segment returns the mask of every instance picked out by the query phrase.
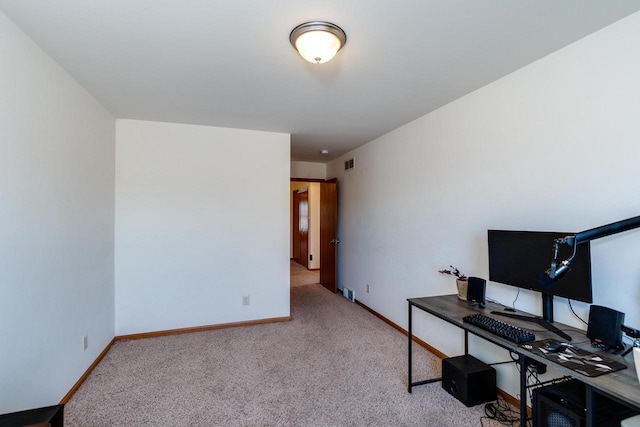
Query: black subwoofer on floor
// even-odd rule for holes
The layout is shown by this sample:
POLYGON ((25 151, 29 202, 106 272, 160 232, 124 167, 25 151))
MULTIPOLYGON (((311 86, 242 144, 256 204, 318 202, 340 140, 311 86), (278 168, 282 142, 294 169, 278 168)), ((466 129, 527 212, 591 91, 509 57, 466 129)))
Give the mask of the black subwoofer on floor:
POLYGON ((459 357, 447 358, 442 360, 442 387, 449 393, 455 397, 468 407, 491 401, 496 400, 497 396, 496 387, 496 373, 495 369, 474 357, 470 355, 457 356, 459 357))

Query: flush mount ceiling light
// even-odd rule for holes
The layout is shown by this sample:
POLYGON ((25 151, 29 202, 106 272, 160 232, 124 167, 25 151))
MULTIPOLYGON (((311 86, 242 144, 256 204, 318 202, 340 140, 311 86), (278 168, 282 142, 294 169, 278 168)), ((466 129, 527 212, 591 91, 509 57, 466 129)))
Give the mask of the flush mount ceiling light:
POLYGON ((303 58, 309 62, 319 64, 327 62, 333 58, 336 54, 346 43, 346 34, 341 28, 334 24, 323 21, 311 21, 302 24, 294 28, 290 34, 290 42, 303 58))

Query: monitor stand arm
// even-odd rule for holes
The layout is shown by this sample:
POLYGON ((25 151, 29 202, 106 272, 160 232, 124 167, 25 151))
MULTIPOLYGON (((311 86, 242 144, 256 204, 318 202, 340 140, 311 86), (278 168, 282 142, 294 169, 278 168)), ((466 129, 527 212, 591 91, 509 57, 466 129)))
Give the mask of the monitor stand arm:
POLYGON ((558 335, 568 341, 573 340, 570 336, 553 325, 553 295, 546 293, 542 293, 543 317, 521 315, 517 314, 500 312, 501 311, 493 311, 490 313, 517 319, 537 324, 558 335))

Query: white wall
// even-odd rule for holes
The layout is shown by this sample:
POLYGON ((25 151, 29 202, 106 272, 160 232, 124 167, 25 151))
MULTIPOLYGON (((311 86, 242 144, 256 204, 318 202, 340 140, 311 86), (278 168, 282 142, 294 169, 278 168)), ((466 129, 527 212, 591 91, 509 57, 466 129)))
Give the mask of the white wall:
POLYGON ((296 161, 292 161, 290 166, 291 174, 291 178, 316 179, 326 179, 327 164, 323 163, 307 162, 296 161))
MULTIPOLYGON (((328 177, 339 177, 339 284, 354 289, 362 302, 406 328, 406 298, 455 293, 455 281, 436 272, 452 263, 468 274, 488 278, 487 229, 507 229, 579 231, 640 215, 640 169, 637 162, 640 157, 640 12, 629 17, 376 140, 328 164, 328 177), (356 154, 356 169, 345 174, 342 169, 344 159, 356 154), (365 284, 370 284, 370 295, 365 292, 365 284)), ((626 313, 626 324, 640 327, 640 229, 591 242, 594 302, 626 313)), ((461 334, 433 319, 419 314, 416 324, 419 336, 445 353, 453 356, 463 351, 461 334)), ((487 296, 510 305, 516 296, 516 289, 489 282, 487 296)), ((537 314, 541 312, 540 294, 522 291, 515 307, 537 314)), ((555 298, 555 320, 584 328, 571 314, 566 299, 555 298)), ((488 345, 472 342, 475 352, 488 362, 508 360, 508 356, 488 345)), ((517 395, 516 378, 499 372, 499 386, 517 395)), ((577 302, 572 306, 586 320, 589 305, 577 302)))
POLYGON ((116 335, 120 335, 285 316, 289 315, 289 282, 288 249, 289 135, 254 131, 118 119, 116 126, 116 335), (250 305, 242 306, 243 295, 250 295, 250 305))
POLYGON ((114 216, 114 157, 115 129, 113 117, 0 12, 0 150, 0 413, 56 404, 60 401, 114 336, 114 284, 113 280, 114 216), (88 335, 88 350, 83 350, 83 338, 88 335))

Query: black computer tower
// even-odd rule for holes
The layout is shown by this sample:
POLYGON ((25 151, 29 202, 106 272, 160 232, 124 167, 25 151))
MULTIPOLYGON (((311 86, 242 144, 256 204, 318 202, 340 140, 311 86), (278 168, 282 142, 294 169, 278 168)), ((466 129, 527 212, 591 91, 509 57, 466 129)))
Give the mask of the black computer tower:
POLYGON ((474 406, 489 401, 496 400, 497 396, 496 381, 496 373, 495 369, 469 354, 451 358, 446 358, 442 360, 442 386, 445 390, 463 403, 468 407, 474 406))
MULTIPOLYGON (((582 382, 575 380, 571 380, 533 389, 533 427, 582 427, 586 426, 587 411, 586 406, 586 388, 582 382)), ((594 399, 593 411, 595 418, 595 425, 599 427, 619 427, 621 421, 636 414, 637 412, 601 395, 595 394, 594 399)))

